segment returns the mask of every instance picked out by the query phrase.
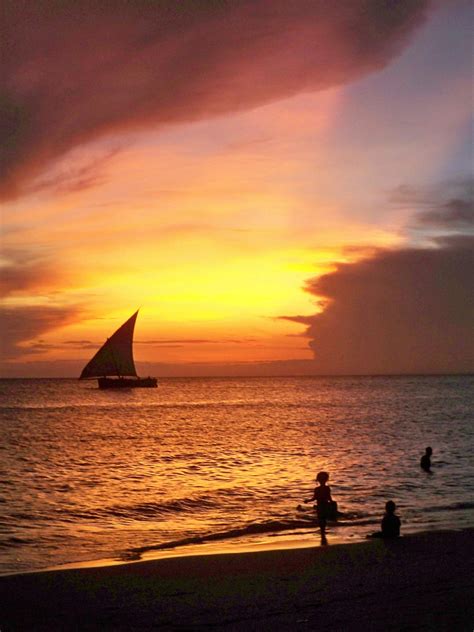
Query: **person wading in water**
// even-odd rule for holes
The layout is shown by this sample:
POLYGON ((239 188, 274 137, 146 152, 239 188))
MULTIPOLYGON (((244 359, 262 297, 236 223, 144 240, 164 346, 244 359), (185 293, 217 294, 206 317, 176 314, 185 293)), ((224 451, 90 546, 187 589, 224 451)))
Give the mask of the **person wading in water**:
POLYGON ((421 457, 420 463, 420 467, 426 472, 430 474, 432 474, 431 467, 431 457, 433 452, 431 447, 427 447, 425 450, 425 454, 421 457))
POLYGON ((316 477, 316 482, 320 484, 315 489, 312 497, 304 500, 305 505, 307 503, 316 501, 316 508, 321 536, 321 543, 326 545, 326 528, 327 520, 330 516, 333 504, 330 488, 327 484, 330 475, 324 471, 320 471, 316 477))

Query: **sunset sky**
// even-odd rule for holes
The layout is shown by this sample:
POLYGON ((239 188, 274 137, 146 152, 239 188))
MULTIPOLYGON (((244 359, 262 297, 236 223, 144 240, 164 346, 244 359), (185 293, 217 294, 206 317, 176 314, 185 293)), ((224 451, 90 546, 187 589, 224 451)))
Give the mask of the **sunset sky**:
POLYGON ((474 370, 474 230, 472 200, 472 9, 467 1, 381 0, 229 0, 41 1, 5 0, 4 23, 0 27, 2 78, 0 97, 1 290, 2 376, 77 376, 97 348, 139 307, 134 351, 139 373, 156 375, 321 374, 467 372, 474 370))

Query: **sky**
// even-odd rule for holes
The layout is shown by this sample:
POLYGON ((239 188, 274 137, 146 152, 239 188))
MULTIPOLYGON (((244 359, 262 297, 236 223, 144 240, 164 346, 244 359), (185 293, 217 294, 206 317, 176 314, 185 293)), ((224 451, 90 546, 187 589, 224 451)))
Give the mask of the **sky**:
POLYGON ((474 371, 474 236, 472 179, 472 7, 465 0, 344 0, 329 4, 320 0, 191 0, 75 2, 6 0, 0 39, 3 81, 0 91, 0 201, 1 375, 7 377, 76 376, 104 341, 139 307, 134 349, 138 372, 160 376, 229 375, 456 373, 474 371))

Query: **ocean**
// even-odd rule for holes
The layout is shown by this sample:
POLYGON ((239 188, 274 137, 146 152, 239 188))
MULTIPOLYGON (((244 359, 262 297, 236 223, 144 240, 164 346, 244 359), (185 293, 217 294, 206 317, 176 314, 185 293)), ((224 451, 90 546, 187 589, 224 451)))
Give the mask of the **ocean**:
POLYGON ((20 572, 100 559, 128 560, 200 550, 235 550, 247 546, 285 546, 319 544, 317 525, 310 505, 298 508, 314 489, 314 477, 319 470, 329 471, 331 491, 342 515, 336 524, 329 524, 328 543, 358 541, 379 527, 386 500, 394 500, 402 523, 402 534, 474 526, 474 376, 412 376, 408 377, 178 378, 159 380, 159 388, 112 392, 98 390, 96 383, 65 379, 0 379, 0 573, 20 572), (433 475, 422 472, 418 462, 427 445, 433 448, 433 475))

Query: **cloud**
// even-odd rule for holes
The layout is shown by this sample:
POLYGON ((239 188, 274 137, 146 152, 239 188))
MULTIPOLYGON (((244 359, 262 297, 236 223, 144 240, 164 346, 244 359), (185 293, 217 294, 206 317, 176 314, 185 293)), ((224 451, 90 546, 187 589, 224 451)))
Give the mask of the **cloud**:
POLYGON ((418 220, 426 225, 441 229, 452 228, 458 229, 463 228, 467 228, 474 229, 474 210, 471 203, 461 199, 452 199, 445 204, 440 209, 425 212, 418 217, 418 220))
POLYGON ((59 194, 79 192, 93 187, 106 181, 105 168, 119 151, 118 147, 104 152, 92 159, 88 157, 70 165, 60 164, 59 168, 48 171, 45 176, 34 180, 25 188, 25 193, 34 193, 47 191, 59 194))
POLYGON ((33 250, 6 248, 2 250, 2 261, 0 267, 0 298, 6 299, 0 307, 0 329, 1 333, 0 356, 2 360, 14 359, 25 355, 42 353, 58 348, 38 338, 51 331, 74 322, 82 310, 76 306, 60 306, 44 304, 32 304, 31 296, 39 297, 43 292, 46 296, 52 289, 57 296, 57 282, 63 279, 55 264, 46 257, 33 250), (29 302, 31 304, 18 304, 18 299, 29 302))
POLYGON ((34 353, 42 353, 51 350, 52 346, 42 340, 28 345, 27 343, 51 331, 75 322, 80 314, 80 309, 74 306, 63 307, 51 306, 1 306, 0 311, 0 328, 2 332, 0 354, 2 360, 10 360, 34 353))
POLYGON ((152 340, 139 340, 135 341, 135 344, 139 344, 157 346, 174 344, 178 345, 199 344, 220 344, 224 343, 241 344, 246 344, 255 341, 255 338, 232 339, 225 338, 223 339, 201 339, 187 338, 185 339, 174 339, 152 340))
POLYGON ((340 265, 336 271, 308 282, 307 291, 328 301, 326 308, 322 313, 307 317, 294 316, 289 319, 307 325, 306 335, 311 338, 310 346, 314 350, 316 372, 330 374, 431 373, 474 372, 474 236, 453 235, 436 239, 436 248, 407 248, 396 250, 379 250, 370 258, 351 264, 340 265))
POLYGON ((304 91, 313 91, 348 82, 385 66, 405 46, 407 38, 425 17, 430 0, 406 0, 400 3, 387 0, 341 0, 332 4, 321 0, 208 0, 200 2, 193 0, 152 2, 148 0, 91 2, 44 0, 30 3, 5 0, 2 9, 2 86, 0 94, 0 191, 4 198, 19 195, 39 172, 71 149, 113 131, 190 121, 249 108, 304 91))
POLYGON ((75 346, 75 347, 88 349, 96 346, 92 341, 88 340, 69 340, 63 342, 64 345, 68 345, 75 346))
POLYGON ((425 230, 430 229, 443 232, 450 231, 450 232, 469 231, 474 229, 474 201, 473 180, 465 178, 442 183, 427 189, 403 185, 392 191, 389 197, 391 204, 403 208, 414 208, 419 209, 413 219, 412 228, 425 230))
POLYGON ((452 198, 442 203, 437 207, 433 207, 419 214, 416 219, 420 225, 436 229, 447 230, 474 230, 474 214, 473 199, 472 195, 467 198, 460 197, 452 198))
POLYGON ((0 264, 0 297, 5 298, 13 294, 21 294, 39 290, 50 287, 58 281, 61 275, 52 263, 45 257, 31 250, 21 249, 4 248, 2 251, 2 260, 0 264))

